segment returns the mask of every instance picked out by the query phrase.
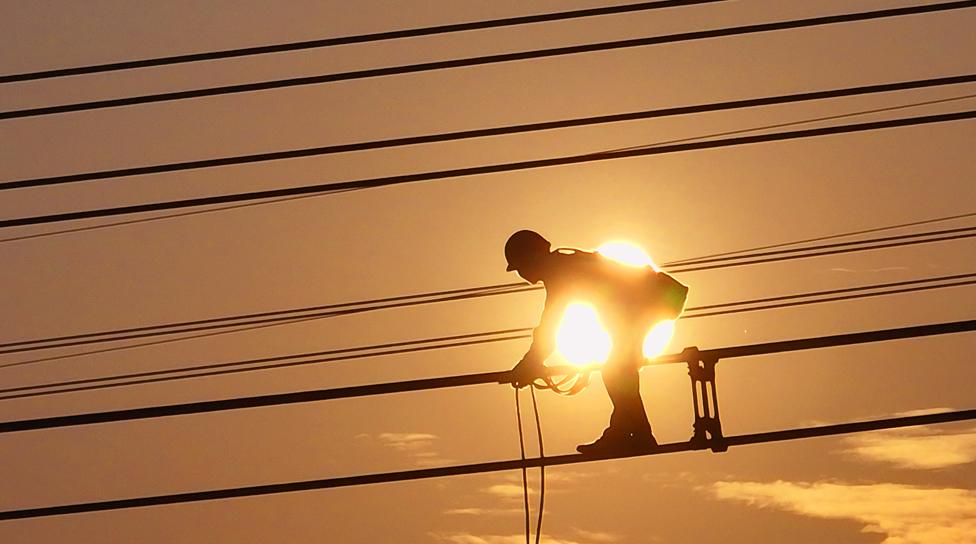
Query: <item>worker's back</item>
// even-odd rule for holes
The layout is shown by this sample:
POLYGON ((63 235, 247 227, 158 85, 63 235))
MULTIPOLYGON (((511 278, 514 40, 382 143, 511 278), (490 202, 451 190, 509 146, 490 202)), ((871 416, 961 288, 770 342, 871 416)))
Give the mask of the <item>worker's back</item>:
POLYGON ((548 294, 569 301, 587 302, 594 305, 607 326, 613 329, 636 327, 644 328, 659 321, 676 318, 683 308, 688 288, 662 272, 656 272, 650 266, 637 267, 625 265, 597 254, 573 249, 559 249, 553 254, 554 264, 544 279, 548 294))

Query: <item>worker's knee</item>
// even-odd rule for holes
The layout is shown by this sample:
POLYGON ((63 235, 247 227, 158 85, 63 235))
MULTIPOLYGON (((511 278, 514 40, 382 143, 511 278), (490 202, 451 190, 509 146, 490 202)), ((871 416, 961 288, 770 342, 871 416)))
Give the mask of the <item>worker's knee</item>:
POLYGON ((620 367, 608 367, 603 369, 602 374, 603 381, 608 390, 616 390, 632 388, 639 386, 639 372, 635 369, 620 367))

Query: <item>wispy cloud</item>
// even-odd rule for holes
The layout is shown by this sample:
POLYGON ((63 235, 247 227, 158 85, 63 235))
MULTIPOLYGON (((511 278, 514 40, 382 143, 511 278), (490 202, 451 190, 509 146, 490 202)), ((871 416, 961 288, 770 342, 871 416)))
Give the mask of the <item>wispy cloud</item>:
POLYGON ((811 483, 777 481, 772 483, 723 481, 714 483, 711 489, 716 498, 743 502, 761 508, 773 507, 811 517, 829 519, 850 519, 864 523, 863 531, 886 535, 883 544, 976 544, 976 491, 953 488, 930 488, 886 483, 882 484, 853 485, 823 482, 811 483))
POLYGON ((873 273, 897 271, 909 270, 909 267, 899 266, 888 266, 890 267, 870 268, 858 269, 842 267, 836 267, 827 269, 832 272, 855 273, 873 273))
POLYGON ((590 531, 573 527, 572 530, 578 536, 583 538, 588 541, 599 543, 613 543, 621 540, 621 536, 617 534, 607 532, 595 531, 590 531))
MULTIPOLYGON (((431 536, 441 542, 452 544, 521 544, 525 542, 525 536, 521 534, 511 535, 477 535, 470 533, 430 533, 431 536)), ((543 535, 540 541, 544 544, 583 544, 577 541, 553 538, 543 535)))
POLYGON ((414 451, 423 450, 430 447, 437 436, 432 434, 422 433, 381 433, 376 437, 388 446, 400 451, 414 451))
MULTIPOLYGON (((491 496, 490 501, 490 507, 473 506, 457 507, 442 512, 447 515, 503 515, 522 514, 523 488, 520 475, 499 475, 495 483, 479 489, 480 493, 491 496)), ((590 473, 576 472, 546 474, 546 494, 561 493, 563 484, 577 482, 581 479, 591 477, 590 473)), ((539 483, 538 474, 529 473, 528 493, 532 498, 539 494, 539 483)), ((471 502, 477 505, 485 498, 480 497, 471 502)), ((597 542, 610 542, 608 539, 597 542)))
MULTIPOLYGON (((521 498, 524 492, 523 487, 519 484, 496 484, 484 489, 485 492, 503 498, 521 498)), ((535 490, 531 487, 529 487, 529 495, 535 494, 535 490)))
POLYGON ((524 510, 517 508, 504 508, 506 509, 488 508, 470 507, 468 508, 458 508, 446 510, 443 513, 447 515, 475 515, 479 516, 486 515, 497 515, 522 514, 524 510))
POLYGON ((961 432, 947 433, 931 426, 912 429, 883 431, 846 438, 845 443, 850 446, 845 453, 867 461, 887 463, 901 468, 914 469, 936 469, 976 462, 976 427, 961 432))
POLYGON ((381 433, 377 435, 361 434, 356 436, 357 439, 366 439, 375 440, 387 447, 410 456, 418 466, 433 466, 452 462, 452 460, 442 458, 434 448, 434 442, 438 439, 437 435, 426 433, 381 433))

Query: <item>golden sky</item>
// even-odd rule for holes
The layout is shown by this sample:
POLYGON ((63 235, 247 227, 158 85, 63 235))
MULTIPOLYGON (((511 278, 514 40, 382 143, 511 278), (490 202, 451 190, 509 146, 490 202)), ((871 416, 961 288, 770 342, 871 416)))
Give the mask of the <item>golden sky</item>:
MULTIPOLYGON (((976 122, 960 122, 410 184, 32 240, 0 243, 0 341, 9 341, 509 282, 501 249, 509 233, 534 228, 558 245, 591 248, 622 238, 644 247, 657 262, 973 211, 976 200, 976 122)), ((974 73, 976 8, 943 13, 79 113, 0 121, 0 181, 960 74, 974 73)), ((592 463, 550 469, 544 532, 548 544, 822 542, 929 544, 976 542, 976 425, 956 424, 905 430, 592 463)), ((511 387, 484 386, 10 434, 0 436, 0 510, 508 459, 519 455, 511 387)), ((0 542, 266 543, 287 542, 509 544, 523 539, 519 473, 512 472, 46 518, 0 523, 0 542)), ((603 3, 578 1, 496 2, 263 2, 6 2, 0 18, 0 74, 592 7, 603 3)), ((384 150, 1 192, 1 218, 592 152, 976 92, 974 84, 943 88, 384 150)), ((13 109, 910 5, 918 1, 743 1, 161 68, 0 85, 0 111, 13 109)), ((723 361, 718 376, 723 428, 735 434, 942 409, 973 409, 971 356, 976 336, 959 335, 723 361)), ((536 292, 350 316, 0 370, 4 387, 534 325, 544 299, 536 292)), ((0 401, 0 419, 5 420, 508 369, 528 347, 520 341, 177 382, 0 401)), ((969 240, 678 275, 695 305, 973 272, 976 258, 969 240)), ((964 288, 680 321, 669 352, 973 318, 976 289, 964 288)), ((611 408, 598 380, 578 397, 539 396, 548 454, 568 453, 601 431, 611 408)), ((686 370, 666 366, 642 371, 642 392, 659 442, 687 440, 691 419, 686 370)), ((971 100, 853 118, 854 122, 973 109, 971 100)), ((2 230, 0 238, 52 230, 74 224, 2 230)), ((25 360, 23 354, 0 356, 0 364, 25 360)))

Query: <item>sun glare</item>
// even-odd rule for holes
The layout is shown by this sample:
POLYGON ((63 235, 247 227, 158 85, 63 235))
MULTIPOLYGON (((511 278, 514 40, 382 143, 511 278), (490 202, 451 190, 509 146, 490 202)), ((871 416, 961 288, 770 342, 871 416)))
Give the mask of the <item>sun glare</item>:
POLYGON ((647 252, 635 245, 627 242, 617 241, 605 243, 595 251, 608 258, 626 265, 637 267, 648 266, 652 267, 655 271, 659 270, 647 252))
POLYGON ((612 345, 610 335, 603 326, 596 311, 592 306, 582 303, 571 303, 566 310, 556 335, 556 345, 558 353, 568 362, 575 365, 600 364, 605 362, 610 352, 612 345))
POLYGON ((643 353, 644 357, 650 359, 662 354, 667 347, 673 335, 675 328, 675 320, 665 320, 654 325, 645 337, 643 345, 643 353))

